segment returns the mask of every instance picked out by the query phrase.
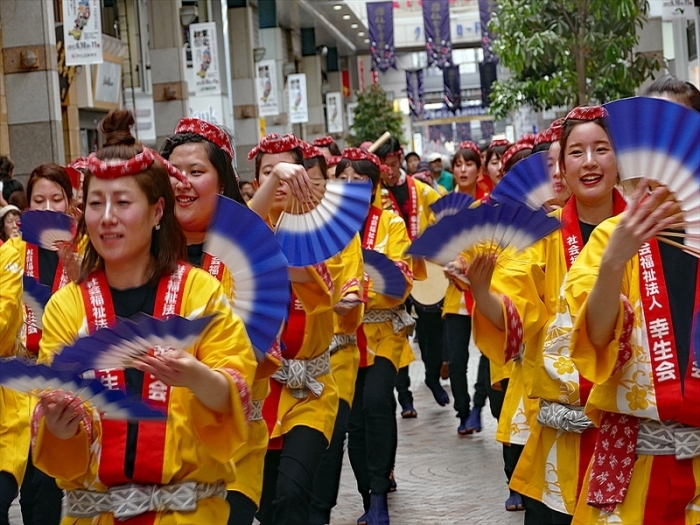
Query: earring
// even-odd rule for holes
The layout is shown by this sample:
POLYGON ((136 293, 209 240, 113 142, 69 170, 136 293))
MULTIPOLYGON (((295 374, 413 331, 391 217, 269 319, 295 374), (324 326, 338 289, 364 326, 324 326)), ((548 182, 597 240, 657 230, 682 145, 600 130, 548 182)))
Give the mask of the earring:
POLYGON ((157 231, 161 229, 161 225, 159 224, 158 223, 155 227, 155 231, 156 229, 157 231))

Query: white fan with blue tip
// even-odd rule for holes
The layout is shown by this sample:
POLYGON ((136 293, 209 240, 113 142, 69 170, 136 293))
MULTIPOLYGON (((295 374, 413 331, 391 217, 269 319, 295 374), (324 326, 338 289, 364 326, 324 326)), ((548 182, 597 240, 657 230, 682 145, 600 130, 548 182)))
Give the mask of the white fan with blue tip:
POLYGON ((97 408, 104 419, 135 420, 163 420, 167 417, 163 412, 149 408, 138 400, 131 399, 122 392, 117 390, 108 390, 97 379, 84 379, 72 373, 55 369, 42 364, 35 364, 16 359, 4 361, 0 369, 0 386, 20 392, 36 395, 51 391, 62 391, 80 398, 83 403, 89 403, 97 408))
POLYGON ((560 221, 547 215, 543 210, 534 210, 523 204, 503 197, 501 201, 482 204, 475 208, 468 208, 429 227, 412 244, 407 253, 414 256, 420 256, 444 266, 453 261, 464 251, 474 246, 491 253, 511 247, 517 251, 523 250, 561 227, 560 221))
POLYGON ((31 310, 34 315, 36 327, 43 330, 42 319, 44 310, 52 294, 51 288, 42 284, 34 278, 23 274, 23 301, 31 310))
POLYGON ((368 275, 371 280, 373 292, 393 298, 401 298, 405 295, 408 284, 405 279, 404 275, 395 263, 385 255, 374 250, 362 249, 363 256, 364 272, 368 275))
POLYGON ((686 246, 700 256, 700 113, 676 103, 661 99, 641 97, 634 97, 605 104, 610 116, 608 124, 617 160, 621 180, 644 178, 655 181, 667 187, 674 195, 682 210, 684 222, 683 227, 686 246))
POLYGON ((47 210, 27 210, 22 215, 20 221, 20 230, 24 241, 28 243, 33 244, 45 249, 52 250, 56 249, 56 244, 66 242, 70 242, 73 238, 73 221, 71 217, 63 213, 47 210))
POLYGON ((234 310, 243 320, 249 337, 259 359, 263 357, 277 337, 287 315, 291 299, 290 284, 288 276, 288 262, 275 235, 264 221, 256 214, 245 206, 223 196, 219 196, 215 213, 204 244, 204 251, 220 259, 232 275, 235 289, 234 310))
POLYGON ((508 198, 527 205, 534 210, 540 209, 549 201, 556 197, 549 175, 547 165, 547 152, 538 152, 518 162, 514 166, 502 179, 490 194, 491 198, 496 200, 508 198))
POLYGON ((288 212, 282 213, 276 227, 276 237, 291 267, 303 267, 320 263, 337 254, 345 248, 359 231, 364 223, 370 203, 372 187, 370 183, 355 183, 339 181, 326 181, 322 196, 318 196, 314 205, 307 205, 293 201, 288 212))
POLYGON ((430 206, 435 218, 435 223, 446 217, 454 215, 460 211, 472 205, 474 198, 467 194, 454 192, 440 198, 432 204, 430 206))

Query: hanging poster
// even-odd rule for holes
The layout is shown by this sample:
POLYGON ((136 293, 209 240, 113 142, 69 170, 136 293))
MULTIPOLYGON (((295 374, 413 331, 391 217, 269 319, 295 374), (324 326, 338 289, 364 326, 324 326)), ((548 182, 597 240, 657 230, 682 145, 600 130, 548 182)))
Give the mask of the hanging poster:
POLYGON ((383 2, 371 2, 366 4, 367 8, 368 23, 370 40, 370 51, 372 58, 372 70, 377 71, 385 72, 391 67, 396 68, 396 54, 394 42, 393 6, 391 1, 383 2))
POLYGON ((341 92, 331 92, 326 95, 327 133, 343 133, 342 97, 341 92))
POLYGON ((63 23, 65 54, 65 66, 95 64, 103 63, 101 19, 101 0, 62 0, 64 25, 63 23))
POLYGON ((492 15, 496 10, 497 8, 495 0, 479 0, 478 4, 482 39, 481 40, 481 46, 483 51, 484 63, 497 62, 498 59, 493 50, 493 44, 494 36, 491 32, 488 27, 492 15))
POLYGON ((289 122, 293 124, 296 123, 304 123, 308 122, 308 106, 306 86, 306 74, 292 74, 287 77, 288 87, 289 122))
POLYGON ((423 70, 422 69, 415 71, 406 71, 407 91, 407 96, 411 115, 418 119, 422 117, 425 99, 424 76, 423 70))
POLYGON ((209 22, 207 23, 190 24, 190 38, 192 53, 192 63, 195 70, 195 84, 194 88, 195 95, 203 94, 212 95, 221 93, 221 85, 216 34, 216 22, 209 22))
POLYGON ((422 5, 424 24, 424 30, 426 42, 426 48, 428 59, 428 65, 436 65, 441 68, 447 67, 452 65, 452 51, 449 4, 447 0, 423 0, 422 5))
POLYGON ((259 117, 280 115, 277 86, 276 63, 274 59, 260 61, 257 64, 257 102, 259 110, 259 117))
POLYGON ((443 69, 444 91, 444 100, 446 108, 455 113, 461 106, 461 97, 460 74, 459 66, 450 66, 443 69))
POLYGON ((354 124, 354 120, 356 108, 357 108, 358 104, 357 102, 355 102, 347 104, 346 108, 347 112, 347 120, 348 128, 352 128, 354 124))

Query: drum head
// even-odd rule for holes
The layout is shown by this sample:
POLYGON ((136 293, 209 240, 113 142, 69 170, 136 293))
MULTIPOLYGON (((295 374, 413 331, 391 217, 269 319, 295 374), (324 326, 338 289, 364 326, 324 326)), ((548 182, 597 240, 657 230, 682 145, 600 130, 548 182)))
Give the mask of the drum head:
POLYGON ((414 301, 425 307, 437 305, 445 298, 446 292, 450 281, 444 276, 443 267, 426 260, 425 264, 427 272, 427 279, 422 281, 414 281, 411 296, 414 301))

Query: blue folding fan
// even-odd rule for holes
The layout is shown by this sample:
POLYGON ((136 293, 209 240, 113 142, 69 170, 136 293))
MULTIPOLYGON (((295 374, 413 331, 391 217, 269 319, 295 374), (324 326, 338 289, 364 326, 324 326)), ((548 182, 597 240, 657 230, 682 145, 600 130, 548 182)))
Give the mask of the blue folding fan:
POLYGON ((556 218, 550 217, 542 210, 533 210, 525 205, 503 197, 500 201, 482 204, 475 208, 468 208, 429 227, 412 244, 407 253, 414 256, 420 256, 444 266, 453 261, 466 249, 477 246, 490 252, 504 249, 509 246, 520 251, 560 228, 561 224, 556 218))
POLYGON ((23 274, 23 301, 31 310, 35 317, 35 323, 38 329, 42 329, 42 318, 45 307, 52 295, 51 288, 42 284, 34 278, 23 274))
POLYGON ((463 209, 469 207, 475 200, 468 194, 454 192, 442 197, 432 204, 430 206, 435 218, 435 223, 445 217, 454 215, 463 209))
POLYGON ((546 152, 538 152, 518 162, 514 166, 502 179, 491 193, 491 198, 497 200, 505 197, 527 205, 534 210, 540 209, 546 203, 556 197, 548 172, 546 152))
POLYGON ((137 400, 129 398, 126 394, 118 390, 107 390, 98 379, 84 379, 72 373, 55 369, 42 364, 32 364, 16 359, 3 362, 0 368, 0 386, 17 391, 36 395, 45 392, 59 390, 79 397, 83 403, 89 402, 99 410, 104 419, 135 420, 165 420, 167 415, 161 411, 151 409, 137 400))
POLYGON ((681 105, 662 99, 635 97, 612 102, 605 105, 610 115, 609 126, 621 180, 644 178, 656 181, 664 185, 675 194, 683 213, 684 221, 683 225, 685 244, 692 251, 697 251, 696 256, 700 255, 700 113, 681 105))
POLYGON ((364 265, 364 271, 371 279, 373 291, 379 294, 394 298, 402 298, 406 292, 407 284, 404 275, 395 263, 385 255, 374 250, 362 249, 364 265))
POLYGON ((73 221, 71 217, 63 213, 46 210, 27 210, 22 215, 20 221, 20 230, 24 241, 38 246, 45 249, 54 250, 56 243, 72 241, 73 235, 73 221))
POLYGON ((88 370, 117 368, 122 369, 133 367, 134 361, 147 354, 150 349, 157 347, 187 349, 196 343, 211 321, 211 316, 200 317, 192 320, 178 316, 173 316, 164 321, 146 315, 142 315, 133 320, 119 319, 113 327, 101 329, 86 337, 77 339, 73 344, 64 348, 54 359, 52 367, 61 370, 67 370, 78 375, 88 370))
POLYGON ((241 316, 252 344, 259 358, 265 354, 274 342, 287 315, 291 296, 288 274, 288 262, 275 236, 268 226, 256 213, 230 199, 219 196, 216 212, 208 231, 204 246, 204 251, 220 259, 232 274, 235 290, 234 311, 241 316))
POLYGON ((320 263, 342 251, 359 231, 364 223, 370 203, 372 187, 370 183, 352 183, 340 181, 326 181, 323 194, 318 203, 311 209, 295 201, 290 211, 282 214, 276 228, 276 237, 291 266, 302 267, 320 263))

